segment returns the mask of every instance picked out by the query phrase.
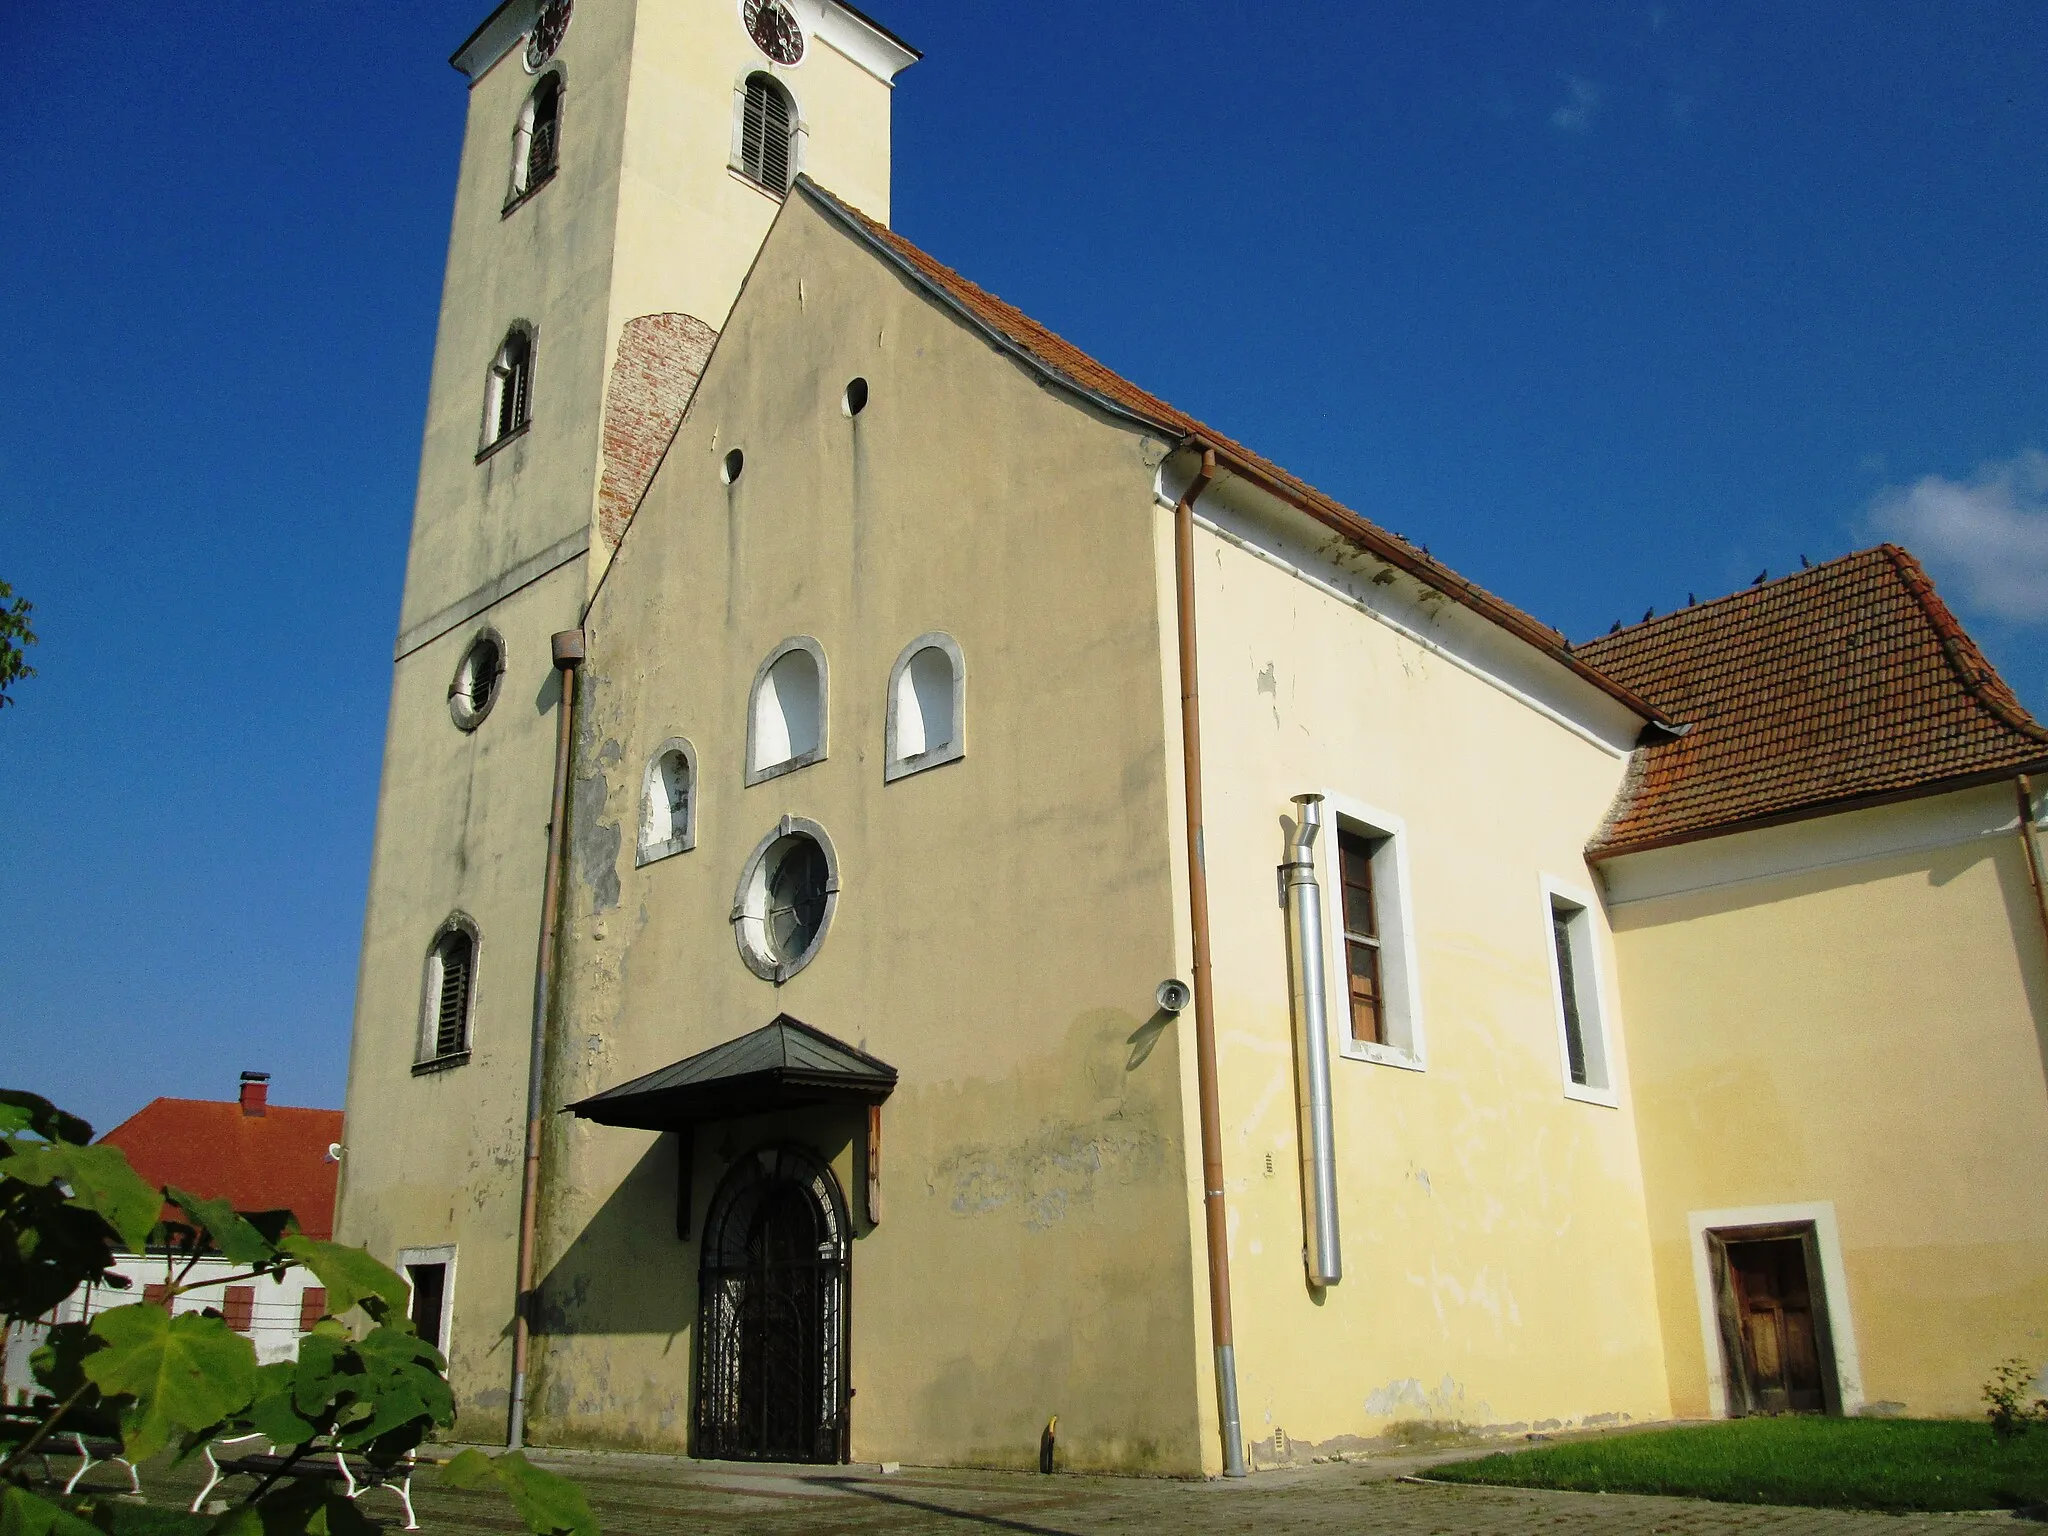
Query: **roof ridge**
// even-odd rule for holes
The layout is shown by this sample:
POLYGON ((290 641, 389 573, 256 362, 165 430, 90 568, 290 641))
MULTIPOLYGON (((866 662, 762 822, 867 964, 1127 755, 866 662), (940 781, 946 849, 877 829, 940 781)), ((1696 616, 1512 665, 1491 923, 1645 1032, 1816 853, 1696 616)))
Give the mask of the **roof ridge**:
POLYGON ((1840 565, 1876 554, 1890 546, 1878 545, 1854 551, 1717 596, 1622 626, 1573 645, 1574 651, 1585 651, 1609 640, 1637 635, 1651 628, 1702 613, 1708 609, 1746 599, 1840 565))
POLYGON ((2034 720, 1954 616, 1915 557, 1902 546, 1887 541, 1876 547, 1887 559, 1937 637, 1944 660, 1970 697, 2000 724, 2033 741, 2048 744, 2048 729, 2034 720))

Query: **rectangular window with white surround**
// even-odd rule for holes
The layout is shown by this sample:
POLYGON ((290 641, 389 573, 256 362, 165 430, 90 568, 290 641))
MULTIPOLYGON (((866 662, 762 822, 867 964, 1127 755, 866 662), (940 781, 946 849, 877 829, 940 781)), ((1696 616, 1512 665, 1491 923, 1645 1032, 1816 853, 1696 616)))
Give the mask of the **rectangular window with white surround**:
POLYGON ((408 1312, 416 1334, 446 1355, 451 1332, 456 1252, 454 1244, 440 1246, 402 1249, 399 1255, 399 1271, 408 1284, 411 1294, 408 1312))
POLYGON ((1418 1070, 1425 1065, 1404 823, 1400 818, 1337 793, 1325 793, 1328 828, 1318 853, 1319 877, 1325 894, 1326 966, 1330 1033, 1340 1055, 1352 1059, 1418 1070))
POLYGON ((1618 1103, 1610 1062, 1609 1033, 1601 983, 1593 910, 1597 904, 1590 893, 1567 890, 1545 879, 1543 894, 1553 1007, 1565 1096, 1610 1106, 1618 1103))

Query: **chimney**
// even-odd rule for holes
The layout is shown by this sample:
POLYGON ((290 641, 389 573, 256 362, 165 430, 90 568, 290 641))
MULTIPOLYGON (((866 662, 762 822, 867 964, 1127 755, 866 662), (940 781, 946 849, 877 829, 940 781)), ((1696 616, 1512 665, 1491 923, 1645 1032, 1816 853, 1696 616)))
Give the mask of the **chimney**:
POLYGON ((243 1116, 264 1117, 267 1111, 267 1085, 270 1074, 263 1072, 245 1071, 240 1074, 239 1103, 243 1116))

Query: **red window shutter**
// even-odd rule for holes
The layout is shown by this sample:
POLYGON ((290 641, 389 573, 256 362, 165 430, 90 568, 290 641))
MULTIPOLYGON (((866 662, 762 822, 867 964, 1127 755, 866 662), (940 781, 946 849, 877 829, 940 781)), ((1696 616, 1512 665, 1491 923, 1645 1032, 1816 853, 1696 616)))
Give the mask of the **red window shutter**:
POLYGON ((169 1284, 146 1284, 143 1293, 143 1299, 146 1304, 161 1306, 167 1306, 170 1290, 169 1284))
POLYGON ((302 1334, 308 1332, 327 1314, 327 1292, 323 1287, 309 1287, 301 1292, 299 1330, 302 1334))
POLYGON ((225 1289, 223 1313, 227 1325, 235 1332, 249 1333, 252 1327, 255 1290, 254 1286, 230 1286, 225 1289))

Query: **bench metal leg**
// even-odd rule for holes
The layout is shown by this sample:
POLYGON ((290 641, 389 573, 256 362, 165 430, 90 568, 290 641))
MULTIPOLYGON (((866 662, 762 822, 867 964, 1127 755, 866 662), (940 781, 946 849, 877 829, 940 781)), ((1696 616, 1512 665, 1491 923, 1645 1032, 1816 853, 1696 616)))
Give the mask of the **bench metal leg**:
POLYGON ((96 1464, 85 1443, 82 1434, 75 1433, 70 1436, 76 1448, 76 1453, 80 1460, 80 1465, 64 1485, 63 1492, 67 1496, 73 1493, 77 1485, 91 1468, 96 1464))

